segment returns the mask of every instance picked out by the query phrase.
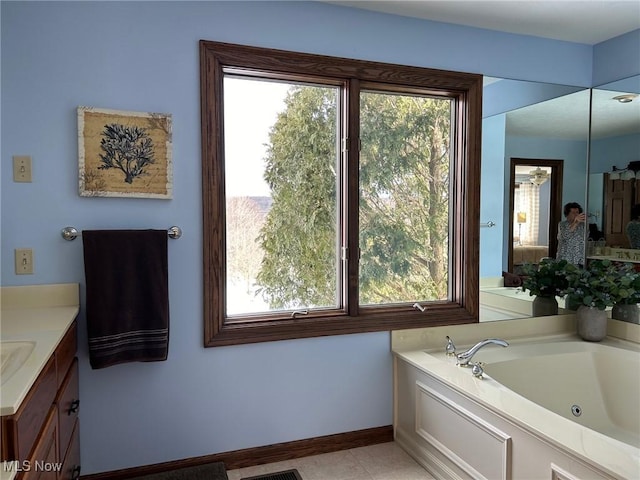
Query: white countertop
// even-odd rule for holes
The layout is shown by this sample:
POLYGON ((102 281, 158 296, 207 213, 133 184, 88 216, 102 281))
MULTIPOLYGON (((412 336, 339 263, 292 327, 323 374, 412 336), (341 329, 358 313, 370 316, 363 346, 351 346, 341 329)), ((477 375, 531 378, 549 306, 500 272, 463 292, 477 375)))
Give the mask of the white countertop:
MULTIPOLYGON (((16 412, 33 384, 78 314, 79 310, 79 284, 58 284, 56 285, 40 285, 16 287, 1 287, 0 292, 0 341, 31 341, 36 343, 34 349, 18 370, 0 386, 0 415, 10 415, 16 412)), ((0 465, 0 480, 11 480, 16 472, 7 472, 0 465)))
POLYGON ((608 260, 616 262, 635 263, 640 263, 640 256, 627 257, 623 257, 610 255, 589 255, 586 259, 597 260, 608 260))
POLYGON ((611 247, 612 248, 607 247, 605 252, 591 254, 586 256, 588 259, 599 260, 609 260, 619 262, 636 263, 640 263, 640 250, 634 249, 617 248, 611 247))
POLYGON ((2 310, 2 321, 0 331, 0 338, 1 342, 10 341, 35 341, 35 348, 23 364, 6 382, 1 385, 0 398, 0 415, 10 415, 16 412, 19 406, 48 360, 53 353, 80 310, 76 307, 31 308, 8 310, 2 310))

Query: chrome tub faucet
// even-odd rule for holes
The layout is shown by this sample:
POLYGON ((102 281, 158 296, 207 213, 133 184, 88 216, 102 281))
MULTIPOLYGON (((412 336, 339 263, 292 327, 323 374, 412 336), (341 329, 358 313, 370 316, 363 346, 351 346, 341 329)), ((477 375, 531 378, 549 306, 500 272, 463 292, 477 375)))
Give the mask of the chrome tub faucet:
POLYGON ((490 344, 498 345, 506 348, 509 344, 505 340, 499 339, 491 338, 480 341, 468 350, 464 352, 455 355, 457 360, 457 364, 461 366, 469 366, 469 362, 473 357, 479 350, 487 345, 492 345, 490 344))

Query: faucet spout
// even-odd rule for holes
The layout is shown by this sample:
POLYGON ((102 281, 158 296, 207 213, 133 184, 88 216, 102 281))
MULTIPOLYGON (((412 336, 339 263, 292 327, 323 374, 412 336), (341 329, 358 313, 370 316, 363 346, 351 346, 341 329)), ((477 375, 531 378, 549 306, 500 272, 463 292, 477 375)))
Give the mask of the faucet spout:
POLYGON ((505 340, 499 339, 491 338, 480 341, 468 350, 456 355, 457 360, 457 364, 463 366, 468 366, 469 362, 473 357, 479 350, 487 345, 492 345, 490 344, 498 345, 506 348, 509 344, 505 340))

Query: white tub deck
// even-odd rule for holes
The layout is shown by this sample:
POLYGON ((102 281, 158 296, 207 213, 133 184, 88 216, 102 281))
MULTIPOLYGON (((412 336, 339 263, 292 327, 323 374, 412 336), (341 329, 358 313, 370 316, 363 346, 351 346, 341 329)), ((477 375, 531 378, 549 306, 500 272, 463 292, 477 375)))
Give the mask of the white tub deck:
MULTIPOLYGON (((480 310, 479 319, 481 322, 532 317, 532 303, 535 297, 530 295, 528 291, 524 291, 519 287, 505 287, 494 282, 481 284, 479 295, 480 310)), ((560 314, 564 313, 564 298, 557 297, 560 314)))

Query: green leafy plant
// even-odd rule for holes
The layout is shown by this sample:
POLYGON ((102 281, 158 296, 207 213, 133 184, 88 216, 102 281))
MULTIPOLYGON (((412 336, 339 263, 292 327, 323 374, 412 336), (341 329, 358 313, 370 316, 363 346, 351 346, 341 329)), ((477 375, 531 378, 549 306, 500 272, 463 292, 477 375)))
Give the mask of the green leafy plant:
POLYGON ((571 272, 568 277, 569 285, 566 291, 568 298, 580 305, 597 308, 603 310, 620 302, 638 298, 638 292, 632 285, 637 281, 636 276, 624 266, 615 264, 608 260, 596 260, 589 262, 588 268, 571 272))
POLYGON ((632 263, 624 263, 618 266, 618 286, 616 304, 631 305, 640 303, 640 272, 636 271, 632 263))
POLYGON ((569 279, 571 275, 576 275, 579 271, 578 267, 570 263, 566 260, 560 260, 548 258, 542 260, 538 266, 527 264, 523 266, 523 274, 525 275, 522 286, 523 291, 529 290, 531 296, 564 296, 568 287, 570 286, 569 279))

